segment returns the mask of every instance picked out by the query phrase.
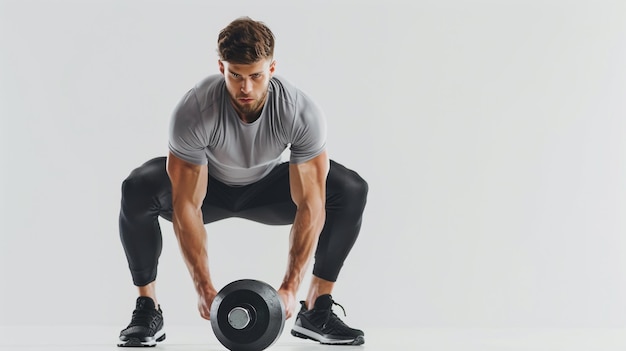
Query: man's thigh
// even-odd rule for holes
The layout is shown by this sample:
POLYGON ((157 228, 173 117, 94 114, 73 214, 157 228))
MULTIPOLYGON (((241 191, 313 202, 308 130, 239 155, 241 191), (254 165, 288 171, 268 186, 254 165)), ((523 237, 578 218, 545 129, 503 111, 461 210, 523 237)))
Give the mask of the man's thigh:
POLYGON ((257 182, 245 186, 237 187, 229 186, 214 179, 210 178, 209 185, 203 208, 204 222, 208 223, 228 217, 237 217, 271 225, 284 225, 293 223, 296 211, 296 207, 291 198, 289 183, 289 167, 287 162, 277 165, 267 176, 257 182))

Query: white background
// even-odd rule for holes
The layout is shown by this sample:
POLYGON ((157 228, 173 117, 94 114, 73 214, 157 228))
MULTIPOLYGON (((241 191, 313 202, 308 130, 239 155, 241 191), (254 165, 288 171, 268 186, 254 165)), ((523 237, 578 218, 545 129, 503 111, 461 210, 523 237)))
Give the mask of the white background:
MULTIPOLYGON (((621 327, 626 325, 626 85, 626 4, 622 1, 539 0, 525 1, 321 1, 304 4, 287 1, 0 1, 0 325, 127 325, 136 297, 118 234, 117 222, 121 182, 134 167, 155 156, 166 155, 168 117, 181 96, 202 77, 217 72, 216 40, 218 31, 242 14, 267 23, 277 36, 277 71, 315 98, 329 118, 329 150, 332 158, 359 172, 371 185, 361 236, 342 271, 334 297, 346 307, 349 322, 358 327, 621 327)), ((212 273, 218 287, 238 278, 258 278, 278 286, 286 264, 288 226, 272 227, 234 219, 207 226, 212 273)), ((207 325, 197 314, 195 294, 169 222, 162 222, 164 241, 157 291, 168 323, 207 325)), ((298 295, 303 298, 309 285, 307 280, 298 295)))

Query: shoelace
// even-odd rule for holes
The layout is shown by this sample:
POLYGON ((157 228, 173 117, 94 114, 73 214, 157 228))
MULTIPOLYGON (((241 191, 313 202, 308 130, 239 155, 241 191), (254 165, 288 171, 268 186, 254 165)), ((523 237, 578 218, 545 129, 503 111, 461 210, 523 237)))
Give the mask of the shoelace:
POLYGON ((135 309, 133 313, 129 327, 136 326, 142 326, 151 328, 155 327, 153 325, 155 322, 154 315, 151 311, 145 310, 139 310, 135 309))
MULTIPOLYGON (((334 300, 332 301, 333 305, 339 306, 342 310, 345 318, 346 316, 347 318, 347 315, 343 306, 338 303, 337 304, 334 300)), ((334 315, 334 312, 333 313, 334 315)))
MULTIPOLYGON (((338 331, 341 333, 351 330, 334 312, 331 308, 331 313, 329 314, 327 319, 323 326, 323 329, 327 329, 331 335, 334 331, 338 331)), ((345 317, 347 316, 345 309, 341 304, 337 303, 333 299, 333 305, 339 306, 342 310, 345 317)))

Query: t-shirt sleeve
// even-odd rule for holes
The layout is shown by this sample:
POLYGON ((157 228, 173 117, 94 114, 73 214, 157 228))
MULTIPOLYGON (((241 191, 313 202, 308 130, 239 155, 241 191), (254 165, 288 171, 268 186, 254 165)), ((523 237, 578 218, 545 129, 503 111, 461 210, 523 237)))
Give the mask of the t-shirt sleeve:
POLYGON ((302 92, 299 92, 293 129, 290 150, 290 163, 303 163, 319 155, 325 150, 326 146, 327 127, 325 115, 321 109, 315 102, 302 92))
POLYGON ((208 144, 207 135, 202 120, 198 102, 195 93, 194 88, 184 96, 176 107, 172 114, 169 129, 169 150, 177 157, 185 161, 195 164, 202 165, 207 164, 208 161, 205 150, 208 144))

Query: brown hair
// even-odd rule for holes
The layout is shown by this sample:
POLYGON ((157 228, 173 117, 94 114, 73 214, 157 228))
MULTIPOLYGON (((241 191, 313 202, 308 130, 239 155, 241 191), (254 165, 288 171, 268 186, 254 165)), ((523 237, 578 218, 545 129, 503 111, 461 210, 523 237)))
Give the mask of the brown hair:
POLYGON ((248 17, 240 17, 232 22, 219 33, 218 40, 218 52, 220 60, 232 63, 245 64, 250 64, 258 61, 262 59, 273 57, 275 37, 269 28, 263 22, 255 21, 248 17))

